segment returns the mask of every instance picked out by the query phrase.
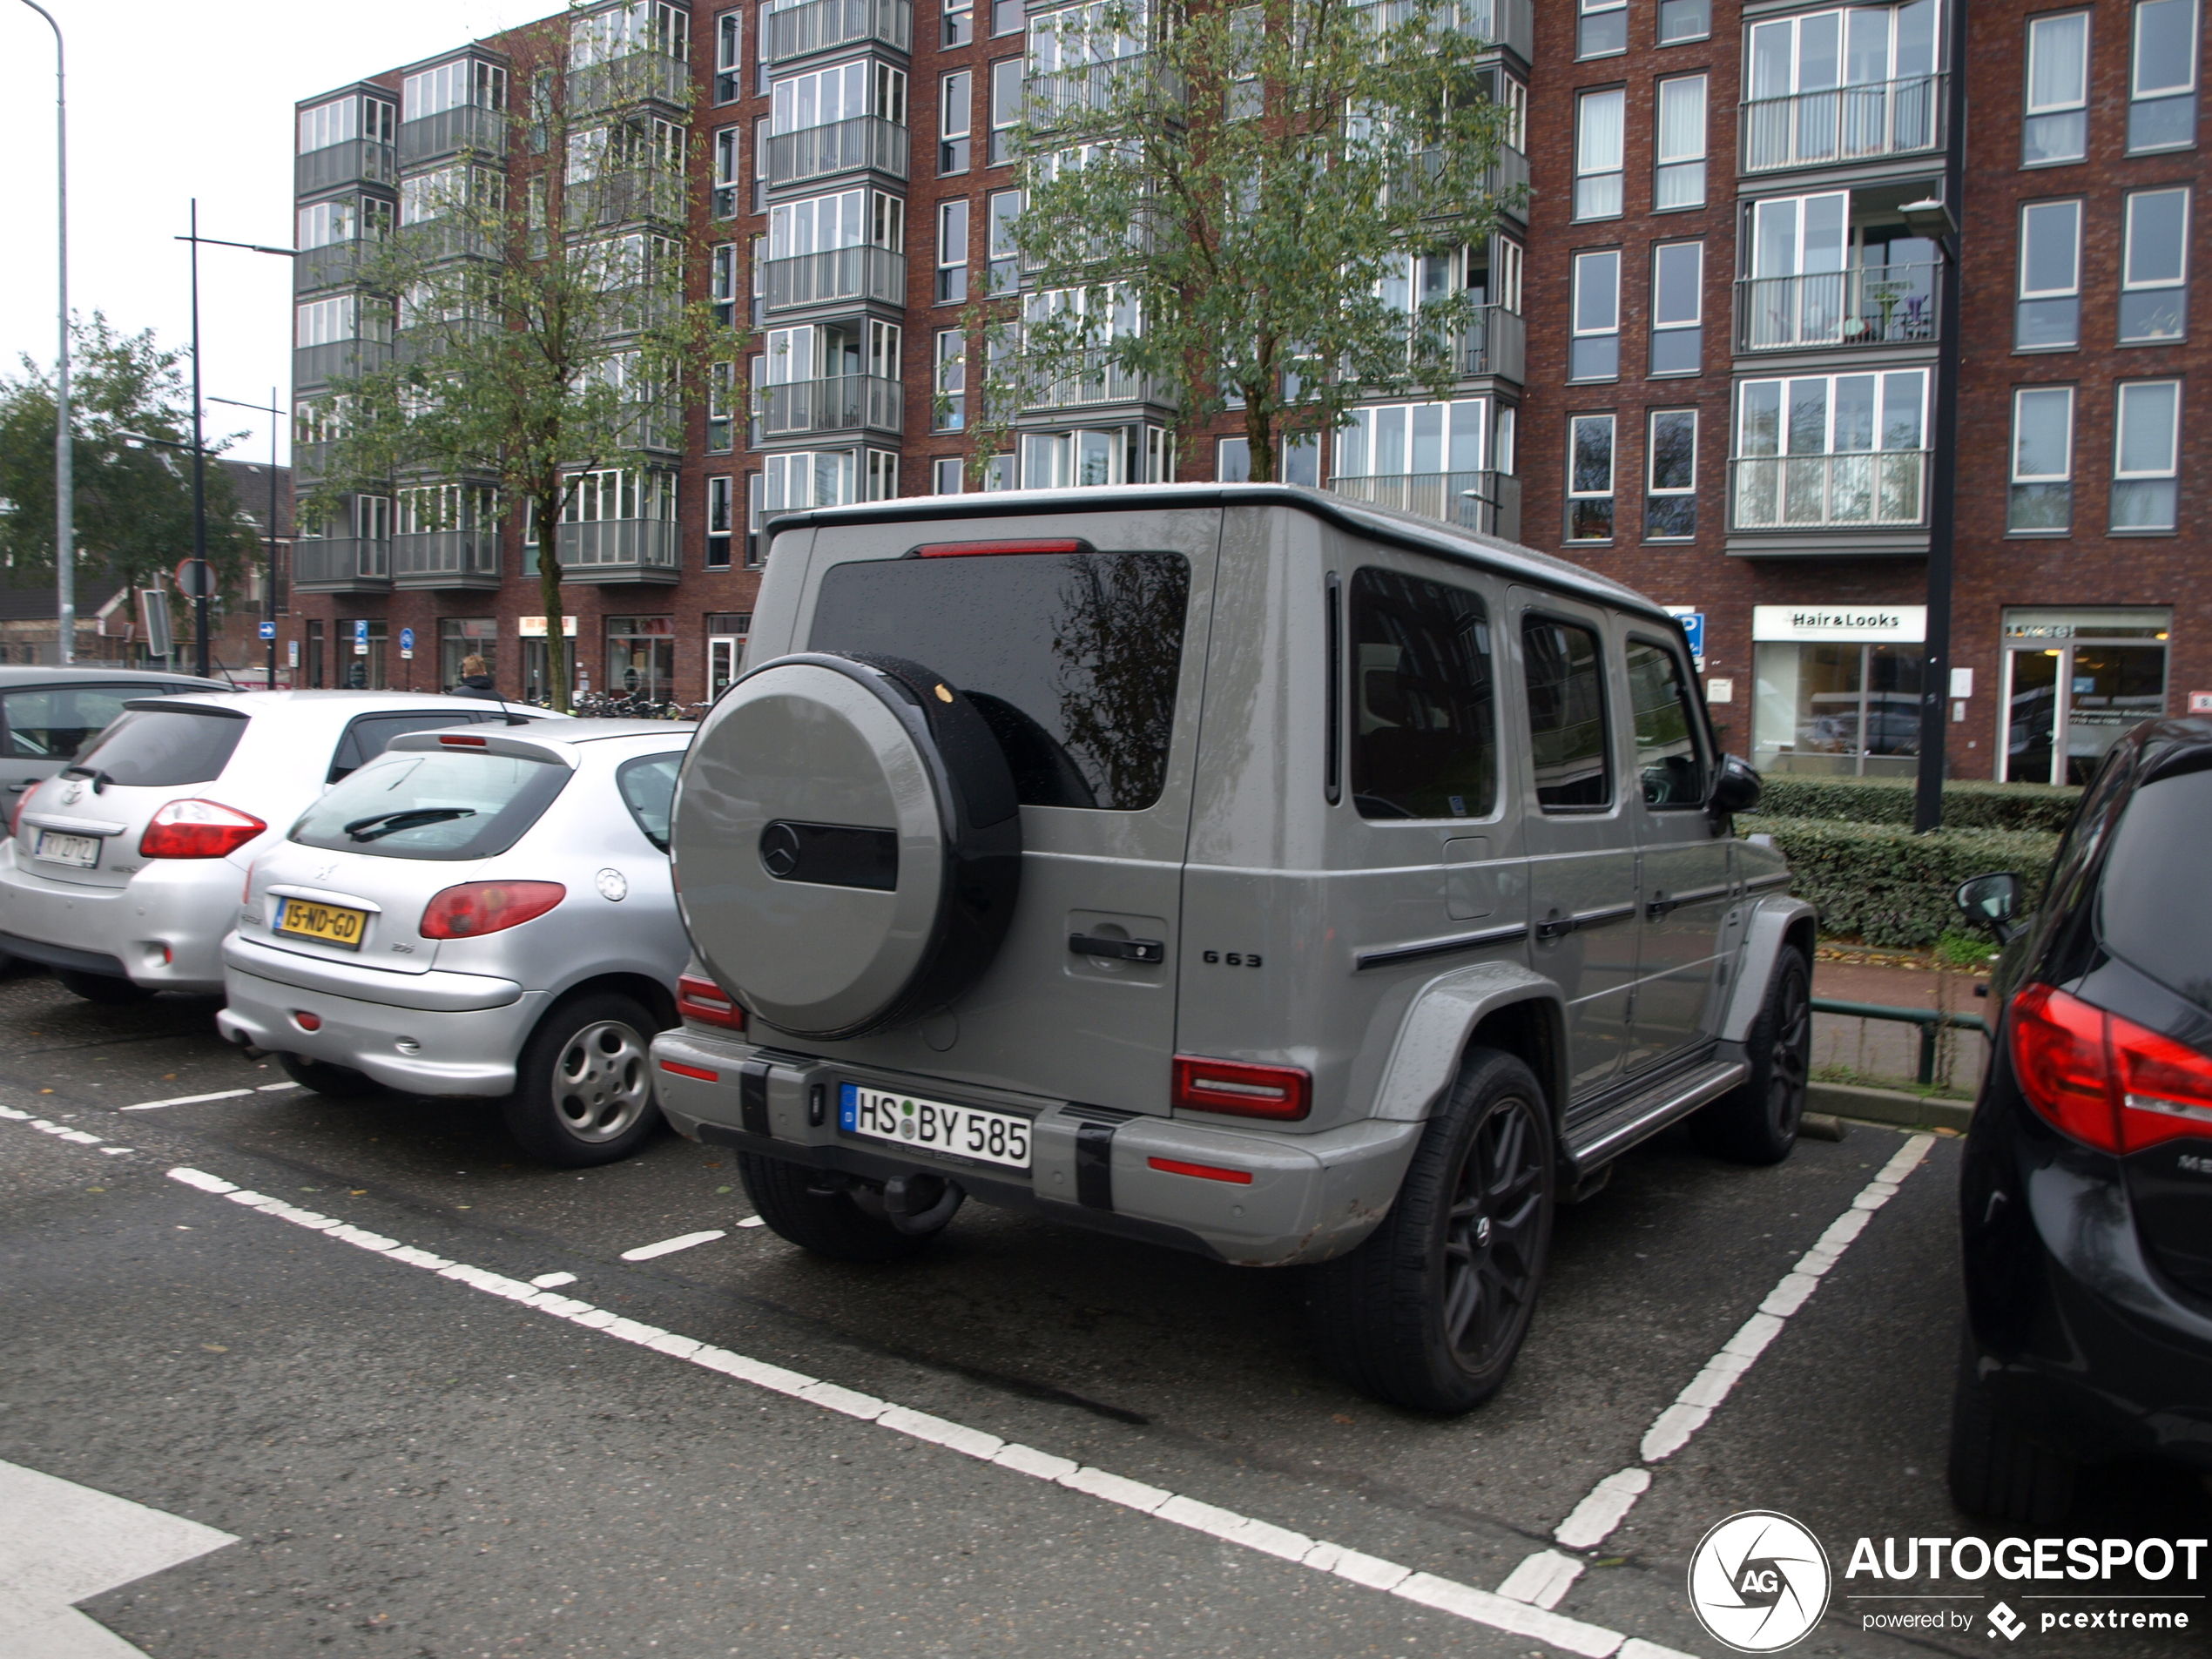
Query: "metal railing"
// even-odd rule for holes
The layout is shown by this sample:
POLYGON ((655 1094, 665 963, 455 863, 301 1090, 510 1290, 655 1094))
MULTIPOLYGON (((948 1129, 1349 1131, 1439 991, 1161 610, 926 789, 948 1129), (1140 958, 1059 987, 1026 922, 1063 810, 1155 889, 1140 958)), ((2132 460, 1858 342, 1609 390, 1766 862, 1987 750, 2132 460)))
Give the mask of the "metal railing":
POLYGON ((1501 211, 1526 224, 1528 212, 1526 188, 1530 181, 1530 165, 1526 153, 1508 146, 1501 146, 1489 176, 1488 185, 1491 193, 1501 199, 1501 211))
POLYGON ((651 580, 674 579, 681 571, 681 532, 677 522, 657 519, 610 519, 559 525, 556 544, 557 559, 566 580, 616 580, 626 576, 651 580))
POLYGON ((1495 303, 1483 307, 1475 323, 1459 336, 1455 343, 1458 373, 1463 376, 1494 375, 1520 382, 1526 379, 1526 324, 1524 317, 1495 303))
POLYGON ((894 434, 901 432, 903 421, 903 387, 899 381, 869 375, 846 375, 761 387, 755 391, 755 419, 764 437, 872 429, 894 434))
POLYGON ((906 52, 911 51, 913 8, 910 0, 812 0, 806 3, 772 10, 765 14, 763 55, 769 63, 776 63, 856 43, 876 41, 906 52))
POLYGON ((391 361, 392 347, 389 342, 364 340, 347 340, 295 349, 293 379, 295 386, 320 384, 336 377, 347 377, 382 368, 391 361))
POLYGON ((293 584, 297 590, 382 590, 389 586, 391 546, 388 541, 358 538, 307 538, 295 541, 293 549, 293 584))
POLYGON ((1345 499, 1407 512, 1440 523, 1454 524, 1509 540, 1519 540, 1521 495, 1518 477, 1492 470, 1332 477, 1326 489, 1345 499))
POLYGON ((295 292, 305 293, 321 288, 347 287, 354 282, 364 257, 364 243, 358 239, 350 239, 302 251, 294 263, 295 292))
POLYGON ((691 71, 685 62, 658 51, 635 51, 609 61, 569 71, 566 85, 570 111, 583 113, 651 99, 681 108, 686 103, 691 71))
POLYGON ((1048 409, 1159 401, 1150 395, 1153 389, 1146 378, 1111 361, 1104 352, 1086 352, 1080 368, 1048 380, 1032 365, 1025 363, 1016 365, 1019 407, 1027 409, 1048 409))
POLYGON ((776 186, 836 172, 869 168, 904 179, 908 172, 908 129, 877 116, 861 116, 769 137, 767 144, 768 183, 776 186))
POLYGON ((680 225, 685 218, 685 180, 680 172, 643 167, 628 169, 567 187, 563 199, 564 219, 572 229, 591 225, 608 226, 641 220, 657 220, 680 225))
POLYGON ((1940 148, 1944 143, 1946 74, 1933 74, 1882 83, 1861 84, 1743 102, 1741 113, 1743 172, 1754 172, 1923 152, 1940 148))
POLYGON ((310 194, 348 183, 368 182, 389 185, 397 179, 397 165, 394 145, 356 138, 298 155, 295 159, 295 194, 310 194))
POLYGON ((1931 264, 1857 268, 1842 272, 1738 280, 1735 286, 1736 347, 1738 351, 1931 342, 1939 337, 1937 266, 1931 264))
POLYGON ((1892 450, 1880 452, 1771 457, 1735 457, 1730 460, 1734 527, 1738 529, 1803 529, 1917 527, 1926 523, 1925 482, 1928 451, 1892 450))
POLYGON ((1096 113, 1130 104, 1133 86, 1146 94, 1144 104, 1181 103, 1180 93, 1163 80, 1153 85, 1152 58, 1149 53, 1136 53, 1054 72, 1030 76, 1024 84, 1028 118, 1034 125, 1049 128, 1070 113, 1096 113))
POLYGON ((503 112, 475 105, 462 105, 400 124, 397 133, 399 163, 405 167, 462 152, 496 158, 505 153, 507 120, 503 112))
POLYGON ((395 534, 390 543, 392 575, 395 587, 428 588, 498 582, 500 575, 499 533, 494 529, 395 534))
POLYGON ((766 310, 772 312, 797 307, 845 300, 872 300, 903 306, 906 298, 907 265, 905 255, 868 245, 824 251, 764 262, 766 310))
POLYGON ((1920 1028, 1917 1066, 1917 1082, 1932 1086, 1935 1082, 1939 1031, 1943 1028, 1968 1029, 1991 1035, 1990 1022, 1983 1016, 1814 997, 1809 1001, 1812 1013, 1917 1024, 1920 1028))
MULTIPOLYGON (((1460 0, 1455 23, 1458 31, 1481 41, 1511 46, 1525 61, 1533 58, 1533 0, 1460 0)), ((1409 0, 1364 0, 1359 8, 1370 27, 1383 30, 1401 25, 1413 17, 1416 8, 1409 0)), ((1448 17, 1453 9, 1448 3, 1438 9, 1448 17)))

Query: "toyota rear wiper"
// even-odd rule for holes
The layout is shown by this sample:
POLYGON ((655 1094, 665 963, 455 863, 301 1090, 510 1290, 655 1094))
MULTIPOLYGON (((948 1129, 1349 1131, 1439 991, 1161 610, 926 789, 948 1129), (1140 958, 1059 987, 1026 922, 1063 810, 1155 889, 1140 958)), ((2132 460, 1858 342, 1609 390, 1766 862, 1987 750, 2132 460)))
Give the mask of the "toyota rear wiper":
POLYGON ((78 765, 73 765, 64 768, 60 775, 66 777, 76 777, 89 779, 91 783, 95 794, 103 793, 105 787, 116 781, 102 769, 78 765))
POLYGON ((364 843, 404 830, 475 815, 475 809, 451 807, 446 808, 399 810, 368 816, 346 824, 342 828, 352 840, 364 843))

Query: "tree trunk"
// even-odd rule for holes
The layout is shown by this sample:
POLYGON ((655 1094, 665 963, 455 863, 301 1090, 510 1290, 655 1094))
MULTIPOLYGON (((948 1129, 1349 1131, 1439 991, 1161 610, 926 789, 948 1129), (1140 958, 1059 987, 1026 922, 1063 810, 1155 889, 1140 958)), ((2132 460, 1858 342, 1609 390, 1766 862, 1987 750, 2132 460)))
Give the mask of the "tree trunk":
POLYGON ((1248 474, 1251 482, 1277 482, 1277 457, 1274 426, 1260 399, 1247 388, 1244 421, 1248 446, 1248 474))
POLYGON ((539 529, 538 571, 546 627, 545 643, 548 705, 563 713, 571 712, 571 676, 569 671, 557 537, 563 498, 558 495, 539 497, 536 504, 539 529))

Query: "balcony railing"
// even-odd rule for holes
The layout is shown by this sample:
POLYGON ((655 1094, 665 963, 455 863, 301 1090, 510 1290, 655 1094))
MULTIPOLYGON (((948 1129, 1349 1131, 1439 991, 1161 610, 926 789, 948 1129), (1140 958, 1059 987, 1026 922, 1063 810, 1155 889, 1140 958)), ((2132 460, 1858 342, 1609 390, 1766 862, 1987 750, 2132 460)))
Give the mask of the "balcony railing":
POLYGON ((1925 524, 1927 451, 1892 450, 1873 453, 1735 458, 1730 459, 1733 528, 1741 530, 1911 528, 1925 524))
POLYGON ((324 383, 336 377, 349 377, 381 369, 389 363, 393 348, 388 342, 350 339, 294 350, 293 381, 295 387, 324 383))
POLYGON ((830 250, 765 262, 765 306, 769 312, 835 301, 873 300, 894 305, 905 304, 907 266, 905 255, 869 245, 830 250))
MULTIPOLYGON (((1533 58, 1533 0, 1460 0, 1457 9, 1457 27, 1460 31, 1481 41, 1508 45, 1526 61, 1533 58)), ((1410 0, 1366 0, 1361 8, 1371 25, 1381 30, 1400 26, 1413 17, 1415 8, 1410 0)), ((1448 4, 1440 9, 1448 17, 1451 9, 1448 4)))
POLYGON ((394 586, 401 589, 497 588, 500 579, 500 536, 496 529, 483 529, 394 535, 390 544, 394 586))
POLYGON ((903 388, 898 381, 870 375, 845 375, 817 380, 759 387, 755 393, 755 414, 760 436, 768 437, 872 429, 894 435, 902 430, 903 388))
POLYGON ((1080 368, 1049 379, 1035 364, 1019 363, 1015 370, 1019 388, 1019 407, 1025 409, 1054 409, 1164 401, 1145 377, 1114 362, 1104 352, 1087 352, 1080 368))
POLYGON ((908 176, 908 129, 876 116, 862 116, 769 137, 768 143, 768 182, 772 185, 786 185, 838 172, 871 168, 901 179, 908 176))
POLYGON ((572 231, 595 226, 604 227, 650 219, 680 225, 685 218, 685 179, 678 172, 637 167, 568 185, 563 196, 563 217, 572 231))
POLYGON ((1530 182, 1530 164, 1525 152, 1501 145, 1487 182, 1490 192, 1501 199, 1501 211, 1525 224, 1529 212, 1526 187, 1530 182))
POLYGON ((1434 521, 1462 526, 1510 541, 1520 540, 1521 481, 1513 475, 1480 470, 1333 478, 1326 488, 1349 500, 1414 514, 1434 521))
POLYGON ((1049 128, 1072 114, 1103 112, 1118 106, 1128 107, 1137 96, 1162 105, 1181 103, 1179 85, 1154 77, 1150 54, 1137 53, 1054 72, 1030 76, 1024 84, 1029 120, 1039 128, 1049 128))
POLYGON ((347 184, 365 182, 390 185, 397 180, 397 165, 394 145, 366 139, 349 139, 302 154, 295 158, 295 193, 306 195, 347 184))
POLYGON ((355 280, 364 256, 364 244, 359 239, 347 239, 302 251, 293 264, 295 292, 305 293, 321 288, 349 287, 355 280))
POLYGON ((633 582, 674 583, 681 573, 681 533, 678 522, 659 519, 613 519, 560 525, 556 550, 564 582, 595 583, 633 582))
POLYGON ((401 124, 398 129, 398 155, 401 166, 411 168, 423 163, 466 152, 493 158, 505 153, 507 121, 503 112, 475 105, 463 105, 401 124))
POLYGON ((772 10, 765 14, 764 57, 772 64, 867 41, 884 44, 901 51, 911 51, 913 8, 910 0, 812 0, 807 3, 772 10))
POLYGON ((1494 303, 1482 308, 1474 325, 1460 334, 1456 342, 1459 374, 1468 377, 1493 375, 1522 383, 1526 377, 1526 322, 1521 315, 1494 303))
POLYGON ((1938 338, 1938 266, 1925 264, 1863 268, 1844 272, 1739 280, 1735 286, 1736 347, 1739 351, 1932 342, 1938 338))
POLYGON ((691 73, 685 62, 659 51, 634 51, 612 60, 570 70, 566 84, 570 112, 582 114, 652 100, 681 109, 686 103, 691 73))
POLYGON ((1742 110, 1743 170, 1750 173, 1935 150, 1944 145, 1946 75, 1937 74, 1890 82, 1857 84, 1777 98, 1746 100, 1742 110))
POLYGON ((391 544, 387 541, 357 538, 307 538, 298 540, 293 547, 293 585, 298 590, 332 592, 387 591, 390 586, 391 544))

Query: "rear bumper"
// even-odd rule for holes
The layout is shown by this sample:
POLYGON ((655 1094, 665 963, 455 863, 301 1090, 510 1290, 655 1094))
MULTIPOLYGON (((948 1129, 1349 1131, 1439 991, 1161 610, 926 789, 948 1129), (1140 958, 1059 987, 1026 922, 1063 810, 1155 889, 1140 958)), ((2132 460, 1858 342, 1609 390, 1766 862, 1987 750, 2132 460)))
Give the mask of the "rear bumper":
POLYGON ((1425 1126, 1368 1121, 1303 1136, 1238 1130, 877 1074, 709 1036, 686 1028, 660 1033, 652 1044, 657 1092, 665 1116, 688 1137, 872 1179, 923 1170, 954 1180, 979 1201, 1025 1210, 1072 1224, 1183 1249, 1240 1265, 1284 1265, 1324 1260, 1357 1246, 1385 1215, 1425 1126), (837 1127, 838 1085, 849 1080, 1032 1117, 1032 1168, 1028 1173, 845 1135, 837 1127), (1184 1173, 1162 1165, 1189 1165, 1250 1177, 1238 1182, 1184 1173))
POLYGON ((55 881, 18 861, 13 841, 0 845, 0 932, 12 941, 4 948, 27 959, 86 972, 119 974, 148 988, 204 994, 219 992, 224 983, 219 947, 235 913, 242 872, 226 860, 153 860, 118 888, 55 881))

